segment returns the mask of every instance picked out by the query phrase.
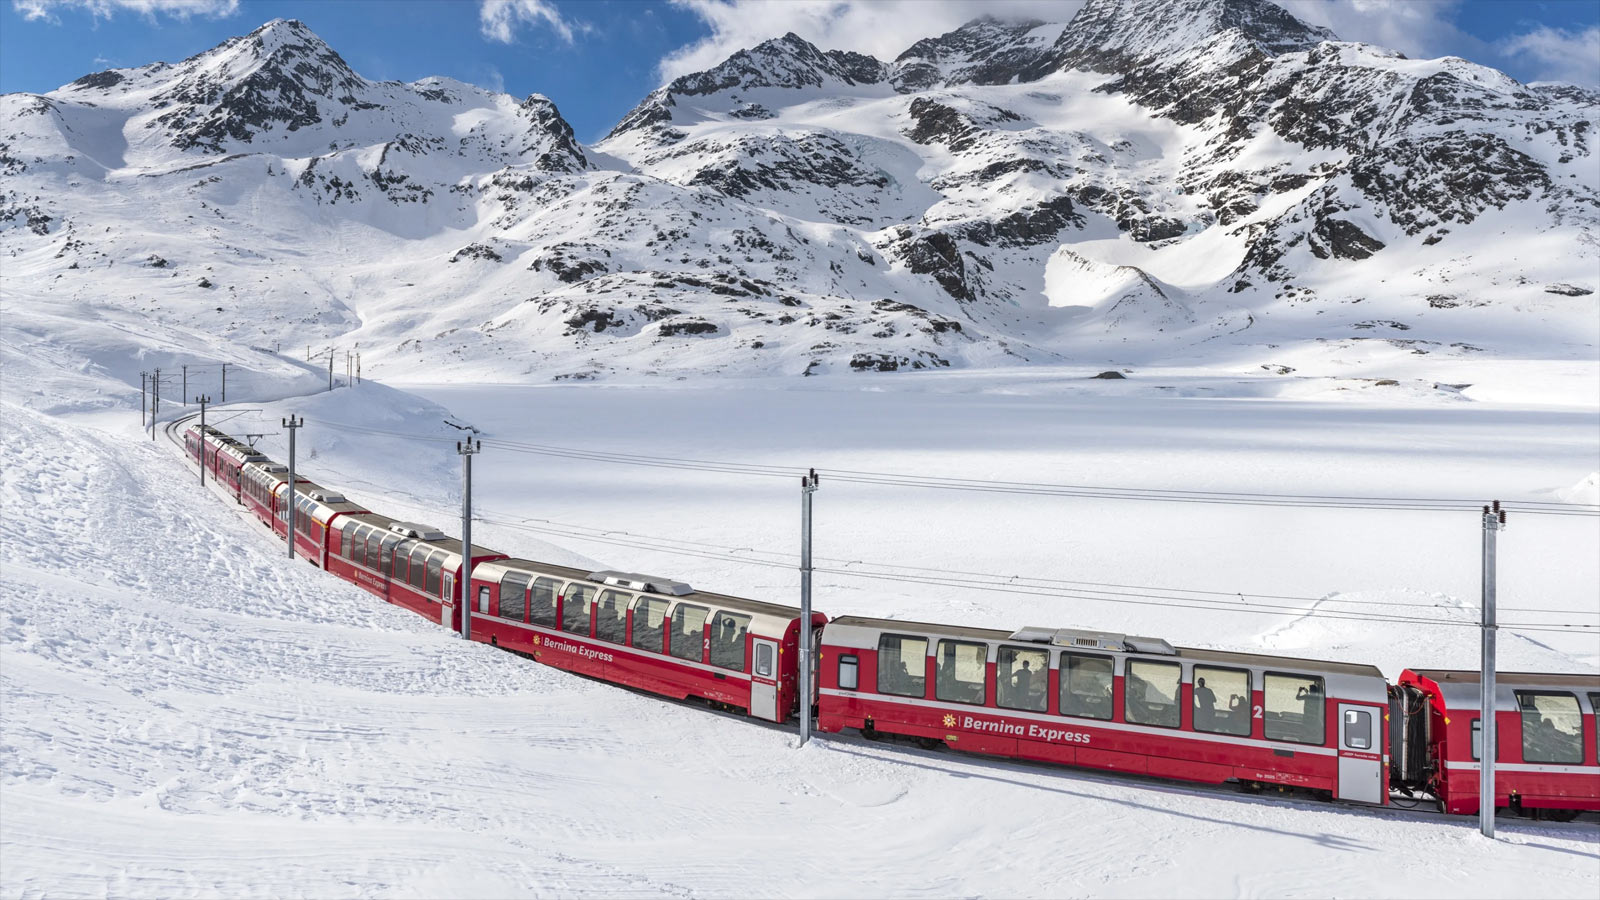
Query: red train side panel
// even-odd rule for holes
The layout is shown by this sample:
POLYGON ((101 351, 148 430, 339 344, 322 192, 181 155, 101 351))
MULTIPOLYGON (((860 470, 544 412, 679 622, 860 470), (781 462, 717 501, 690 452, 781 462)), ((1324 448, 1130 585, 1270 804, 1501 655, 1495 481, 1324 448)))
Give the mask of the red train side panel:
MULTIPOLYGON (((1600 706, 1600 677, 1521 673, 1497 673, 1495 806, 1519 810, 1561 810, 1600 811, 1600 759, 1597 755, 1597 710, 1600 706)), ((1426 699, 1427 787, 1451 813, 1473 814, 1479 811, 1481 680, 1477 671, 1407 669, 1401 674, 1399 686, 1417 691, 1426 699)))
POLYGON ((1387 801, 1387 770, 1382 733, 1388 687, 1375 668, 1345 664, 1173 648, 1158 640, 1039 629, 1009 632, 843 616, 829 624, 822 647, 819 727, 826 732, 852 728, 912 736, 967 751, 1211 783, 1231 781, 1315 790, 1352 801, 1381 804, 1387 801))

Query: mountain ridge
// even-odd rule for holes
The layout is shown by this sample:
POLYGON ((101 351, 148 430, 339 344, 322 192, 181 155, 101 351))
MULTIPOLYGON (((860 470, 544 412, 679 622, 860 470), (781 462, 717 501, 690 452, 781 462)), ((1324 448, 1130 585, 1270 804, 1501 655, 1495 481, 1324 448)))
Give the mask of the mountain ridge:
POLYGON ((183 61, 93 73, 47 94, 0 97, 0 250, 28 275, 28 298, 48 306, 110 289, 173 320, 220 312, 219 333, 257 342, 300 327, 327 341, 363 342, 378 365, 451 367, 490 360, 516 378, 600 378, 632 373, 811 373, 1114 360, 1119 353, 1169 359, 1216 350, 1270 357, 1275 347, 1331 344, 1348 353, 1473 353, 1505 332, 1472 310, 1513 302, 1540 335, 1592 345, 1592 295, 1543 291, 1546 284, 1592 291, 1600 190, 1594 171, 1594 94, 1576 89, 1532 87, 1463 60, 1413 60, 1309 26, 1264 0, 1090 0, 1070 23, 976 21, 915 43, 889 63, 783 35, 656 89, 592 147, 580 143, 549 97, 515 98, 445 79, 369 82, 301 22, 279 19, 183 61), (1363 303, 1418 334, 1378 340, 1363 303), (1499 238, 1507 227, 1548 245, 1540 254, 1499 238))

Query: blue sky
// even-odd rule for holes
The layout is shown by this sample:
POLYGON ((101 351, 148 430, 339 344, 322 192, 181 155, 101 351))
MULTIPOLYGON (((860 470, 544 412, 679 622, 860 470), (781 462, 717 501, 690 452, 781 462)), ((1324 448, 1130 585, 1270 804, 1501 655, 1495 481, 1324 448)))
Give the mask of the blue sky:
MULTIPOLYGON (((852 49, 890 59, 916 39, 948 30, 985 11, 1063 21, 1077 8, 1078 0, 782 0, 586 0, 66 0, 0 0, 0 90, 45 92, 91 71, 186 58, 275 17, 302 19, 362 74, 370 78, 408 80, 440 74, 522 96, 535 91, 553 98, 583 141, 599 138, 642 97, 670 76, 711 66, 734 50, 792 30, 826 48, 852 49)), ((1505 70, 1521 80, 1564 80, 1600 84, 1600 0, 1395 0, 1281 0, 1302 18, 1332 27, 1342 37, 1387 45, 1413 56, 1457 55, 1505 70)))

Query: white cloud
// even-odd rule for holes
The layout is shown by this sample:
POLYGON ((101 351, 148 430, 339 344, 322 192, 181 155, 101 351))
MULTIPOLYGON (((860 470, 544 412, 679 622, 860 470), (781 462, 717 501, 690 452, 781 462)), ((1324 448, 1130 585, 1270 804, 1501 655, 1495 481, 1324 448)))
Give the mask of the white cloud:
POLYGON ((1568 82, 1589 87, 1600 86, 1600 27, 1591 27, 1578 32, 1542 25, 1534 30, 1499 41, 1496 48, 1507 57, 1533 67, 1531 80, 1568 82))
POLYGON ((1428 59, 1451 55, 1482 60, 1490 51, 1489 44, 1459 29, 1453 22, 1461 5, 1460 0, 1276 0, 1278 4, 1305 22, 1329 27, 1341 40, 1371 44, 1402 52, 1410 58, 1428 59))
POLYGON ((181 19, 197 16, 212 18, 224 18, 237 14, 240 0, 13 0, 13 9, 27 21, 41 21, 58 22, 54 14, 59 10, 73 9, 86 11, 96 18, 110 19, 119 12, 129 12, 143 15, 153 19, 159 14, 181 19))
POLYGON ((710 34, 665 56, 658 65, 659 73, 666 82, 686 73, 710 69, 735 52, 792 31, 824 50, 847 50, 870 54, 882 60, 892 60, 917 40, 945 33, 985 14, 1004 19, 1037 19, 1050 22, 1067 22, 1082 4, 1082 0, 948 0, 938 3, 921 0, 876 0, 870 3, 847 0, 670 0, 673 4, 694 14, 710 27, 710 34))
POLYGON ((573 44, 576 33, 586 33, 591 29, 586 23, 570 22, 564 18, 551 0, 481 0, 479 10, 481 34, 487 39, 508 44, 513 42, 517 29, 521 26, 545 26, 566 44, 573 44))

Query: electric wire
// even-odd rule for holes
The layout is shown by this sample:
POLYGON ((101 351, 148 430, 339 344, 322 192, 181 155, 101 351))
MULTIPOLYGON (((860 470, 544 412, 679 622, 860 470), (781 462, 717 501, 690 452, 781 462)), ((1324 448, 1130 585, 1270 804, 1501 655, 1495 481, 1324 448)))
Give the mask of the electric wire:
MULTIPOLYGON (((1438 608, 1428 604, 1275 596, 1083 582, 879 564, 875 569, 818 567, 814 571, 842 577, 1133 605, 1406 624, 1430 624, 1477 627, 1477 623, 1392 613, 1359 613, 1354 610, 1308 610, 1302 607, 1245 600, 1246 596, 1307 602, 1438 608), (921 577, 881 570, 896 569, 936 573, 921 577), (1207 597, 1238 597, 1238 601, 1211 600, 1207 597), (1124 588, 1120 591, 1096 590, 1092 587, 1124 588)), ((1009 493, 1042 493, 1168 501, 1378 509, 1477 509, 1472 501, 1413 498, 1335 497, 1324 495, 1285 495, 1154 490, 958 479, 943 482, 889 473, 842 470, 829 473, 830 480, 901 486, 936 487, 1009 493)), ((699 543, 647 537, 619 531, 606 531, 545 521, 545 526, 484 517, 483 523, 603 544, 769 568, 793 569, 793 563, 756 559, 738 554, 745 552, 779 555, 747 548, 741 552, 702 543, 701 549, 687 549, 682 545, 699 543)), ((488 444, 517 452, 652 467, 789 478, 803 474, 798 468, 582 450, 490 438, 488 444)), ((452 438, 420 436, 413 433, 314 420, 332 429, 438 443, 455 443, 452 438)), ((1572 631, 1600 627, 1570 622, 1505 622, 1499 627, 1516 631, 1572 631)), ((1529 500, 1528 506, 1556 508, 1575 505, 1529 500)), ((1505 611, 1564 614, 1572 611, 1509 608, 1505 611)), ((1523 508, 1523 514, 1574 514, 1563 510, 1545 511, 1523 508)), ((824 560, 859 566, 862 561, 824 560)))
MULTIPOLYGON (((829 481, 868 485, 1005 494, 1249 506, 1409 511, 1477 511, 1485 504, 1469 499, 1312 495, 1140 488, 940 477, 830 468, 823 473, 829 481)), ((799 478, 809 470, 797 467, 589 450, 488 437, 479 439, 488 447, 542 456, 645 467, 776 478, 799 478)), ((1502 502, 1502 508, 1523 515, 1600 517, 1600 505, 1534 500, 1519 500, 1502 502)), ((394 437, 407 440, 437 443, 454 443, 454 438, 420 435, 408 432, 318 420, 317 424, 337 430, 394 437)))
MULTIPOLYGON (((838 572, 867 571, 876 574, 889 574, 894 570, 931 573, 941 577, 968 576, 990 583, 1012 584, 1034 582, 1024 586, 1045 588, 1056 586, 1092 593, 1134 592, 1134 596, 1173 595, 1200 595, 1204 597, 1238 598, 1238 604, 1266 608, 1273 604, 1252 601, 1279 600, 1302 604, 1328 604, 1435 609, 1447 608, 1435 603, 1370 600, 1355 598, 1321 597, 1183 588, 1087 581, 873 562, 865 560, 815 556, 814 561, 839 564, 838 572), (1100 591, 1095 588, 1113 588, 1118 590, 1100 591)), ((560 522, 542 518, 512 521, 491 510, 485 510, 479 519, 485 523, 516 528, 538 528, 544 533, 584 539, 603 539, 610 544, 678 554, 689 548, 719 560, 793 568, 799 564, 798 555, 754 548, 732 548, 700 541, 646 535, 619 529, 610 529, 560 522), (744 553, 768 556, 773 560, 753 560, 744 553)), ((1500 606, 1501 612, 1523 612, 1559 615, 1590 614, 1600 617, 1600 607, 1592 613, 1561 609, 1500 606)))
MULTIPOLYGON (((1263 602, 1213 600, 1178 595, 1189 592, 1179 589, 1136 591, 1095 591, 1059 589, 972 578, 910 576, 887 572, 817 566, 812 571, 841 577, 958 588, 1032 596, 1174 608, 1307 617, 1400 624, 1429 624, 1478 627, 1476 622, 1389 613, 1362 613, 1352 610, 1326 610, 1263 602)), ((540 534, 562 536, 612 546, 649 550, 696 558, 782 569, 794 569, 793 563, 752 559, 727 551, 688 550, 632 535, 633 541, 611 532, 598 535, 581 533, 571 529, 484 517, 482 523, 540 534)), ((1550 622, 1506 622, 1500 627, 1519 630, 1582 630, 1600 628, 1600 625, 1550 622)), ((1292 598, 1315 603, 1327 602, 1317 598, 1292 598)), ((1554 614, 1565 614, 1570 611, 1545 610, 1554 614)), ((1532 612, 1536 610, 1519 609, 1505 611, 1532 612)), ((1379 606, 1378 601, 1362 601, 1379 606)), ((1387 604, 1422 606, 1426 604, 1387 604)), ((993 580, 1007 576, 990 576, 993 580)))

